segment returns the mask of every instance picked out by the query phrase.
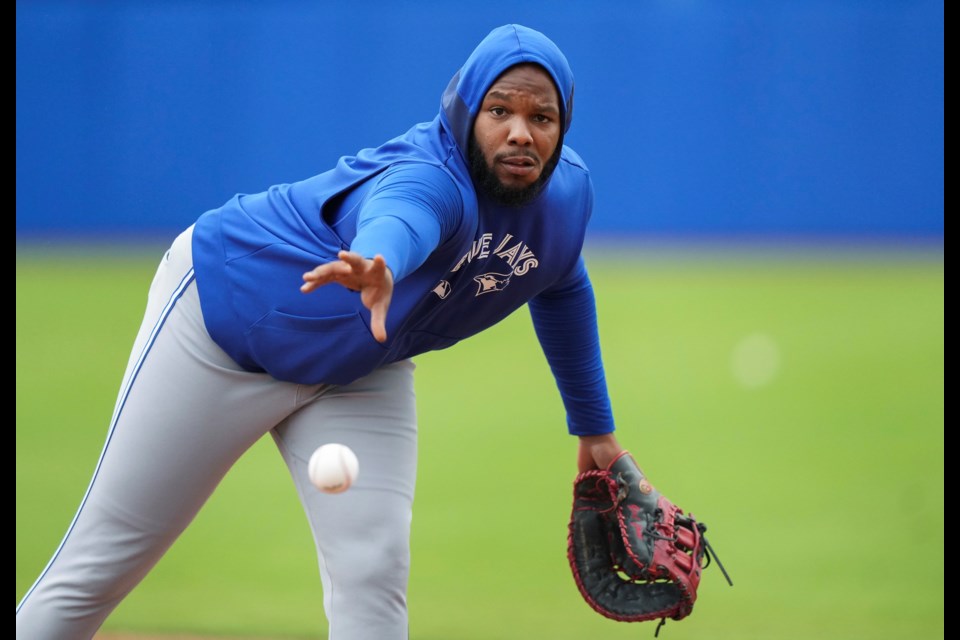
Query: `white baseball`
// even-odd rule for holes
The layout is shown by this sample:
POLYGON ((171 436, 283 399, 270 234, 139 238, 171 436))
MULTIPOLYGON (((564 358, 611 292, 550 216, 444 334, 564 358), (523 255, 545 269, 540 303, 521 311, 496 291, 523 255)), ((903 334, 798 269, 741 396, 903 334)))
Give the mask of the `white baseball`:
POLYGON ((346 445, 335 443, 330 443, 318 447, 311 456, 308 466, 308 474, 311 481, 317 489, 325 493, 334 494, 343 492, 350 488, 356 480, 359 469, 358 459, 354 452, 346 445))

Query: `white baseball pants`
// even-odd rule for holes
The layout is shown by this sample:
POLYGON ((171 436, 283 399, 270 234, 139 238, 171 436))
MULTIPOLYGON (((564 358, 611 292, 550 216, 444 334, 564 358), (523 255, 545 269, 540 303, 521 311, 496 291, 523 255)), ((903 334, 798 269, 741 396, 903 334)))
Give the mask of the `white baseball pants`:
POLYGON ((21 640, 91 639, 114 608, 139 583, 186 528, 233 464, 260 438, 270 432, 289 469, 315 538, 330 640, 400 640, 408 637, 406 594, 409 569, 409 537, 416 470, 417 440, 412 362, 406 361, 386 366, 351 384, 304 386, 241 370, 211 339, 204 328, 192 267, 190 228, 178 237, 162 260, 150 288, 146 312, 128 364, 102 453, 84 498, 58 549, 17 608, 17 638, 21 640), (306 474, 309 457, 319 445, 329 442, 344 442, 356 452, 362 465, 357 484, 345 495, 324 495, 312 487, 306 474))

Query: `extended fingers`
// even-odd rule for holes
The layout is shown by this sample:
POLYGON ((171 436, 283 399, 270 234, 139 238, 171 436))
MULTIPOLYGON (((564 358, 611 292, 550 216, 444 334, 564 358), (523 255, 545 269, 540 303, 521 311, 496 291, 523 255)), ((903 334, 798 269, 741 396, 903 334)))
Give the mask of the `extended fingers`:
POLYGON ((353 269, 348 265, 340 261, 336 261, 318 266, 302 275, 304 282, 300 288, 302 292, 309 292, 314 290, 319 287, 332 282, 338 282, 349 276, 353 273, 353 269))
POLYGON ((367 269, 366 260, 364 257, 357 253, 348 251, 339 251, 338 256, 342 264, 348 265, 352 272, 358 274, 362 274, 367 269))
POLYGON ((372 261, 357 253, 343 250, 338 253, 338 259, 328 263, 320 265, 302 275, 304 282, 300 288, 302 292, 308 293, 324 285, 331 283, 337 283, 352 290, 360 290, 368 286, 382 287, 387 271, 385 259, 378 254, 372 261))
POLYGON ((320 265, 302 275, 305 280, 315 280, 331 276, 340 273, 348 273, 351 271, 350 267, 338 261, 320 265))

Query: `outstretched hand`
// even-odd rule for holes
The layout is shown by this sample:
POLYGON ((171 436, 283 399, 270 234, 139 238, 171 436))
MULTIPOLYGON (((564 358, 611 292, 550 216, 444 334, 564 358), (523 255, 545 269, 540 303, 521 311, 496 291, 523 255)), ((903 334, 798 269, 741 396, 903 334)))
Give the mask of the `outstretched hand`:
POLYGON ((351 290, 360 292, 362 304, 371 312, 371 328, 374 338, 381 343, 387 340, 385 325, 386 315, 391 301, 393 289, 393 277, 382 255, 377 255, 372 259, 365 258, 358 253, 347 251, 339 251, 338 260, 321 265, 303 274, 304 283, 299 289, 304 293, 309 293, 326 284, 337 283, 351 290))

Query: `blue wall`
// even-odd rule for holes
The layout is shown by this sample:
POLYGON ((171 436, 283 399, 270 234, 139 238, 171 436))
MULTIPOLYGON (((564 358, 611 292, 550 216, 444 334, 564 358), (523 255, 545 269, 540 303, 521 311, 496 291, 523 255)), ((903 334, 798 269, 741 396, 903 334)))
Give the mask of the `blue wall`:
POLYGON ((942 0, 606 1, 529 2, 349 1, 200 2, 156 1, 17 2, 17 234, 113 235, 172 232, 233 195, 307 177, 330 167, 339 156, 382 142, 435 115, 446 83, 479 40, 494 26, 516 21, 546 32, 567 53, 577 77, 577 99, 569 141, 593 169, 598 194, 592 232, 662 236, 793 236, 941 238, 944 230, 943 134, 944 8, 942 0))

